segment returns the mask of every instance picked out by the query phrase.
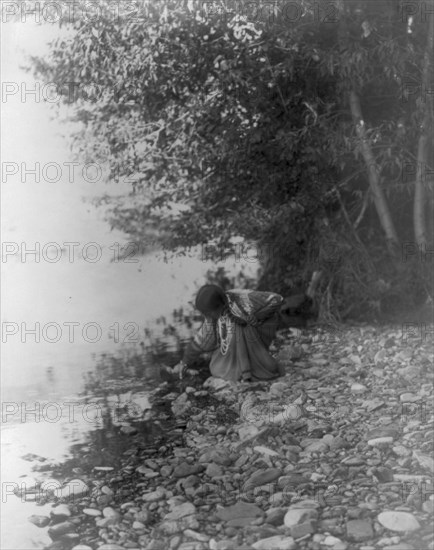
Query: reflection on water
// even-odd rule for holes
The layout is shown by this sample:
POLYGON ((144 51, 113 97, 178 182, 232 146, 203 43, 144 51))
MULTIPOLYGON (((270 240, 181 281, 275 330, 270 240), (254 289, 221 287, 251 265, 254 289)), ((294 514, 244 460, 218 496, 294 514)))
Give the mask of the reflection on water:
MULTIPOLYGON (((50 515, 52 500, 47 493, 39 489, 26 493, 19 489, 48 479, 59 487, 63 480, 74 478, 85 479, 94 477, 96 467, 117 469, 121 464, 121 457, 127 452, 149 451, 155 453, 162 443, 168 449, 182 441, 182 430, 177 429, 170 408, 171 400, 164 401, 164 395, 180 389, 178 380, 167 375, 162 366, 175 364, 179 359, 185 341, 200 321, 191 311, 180 309, 174 311, 171 316, 160 317, 151 322, 140 344, 121 346, 116 353, 105 352, 94 356, 94 362, 88 370, 82 372, 80 379, 81 392, 68 395, 59 393, 59 379, 63 371, 50 366, 45 369, 44 379, 39 388, 32 390, 23 388, 23 400, 7 401, 3 404, 2 451, 2 473, 3 487, 2 522, 2 549, 42 548, 51 542, 45 532, 27 521, 31 515, 50 515), (132 447, 132 434, 137 434, 139 439, 132 447)), ((206 378, 208 370, 203 368, 202 379, 206 378)))
MULTIPOLYGON (((113 261, 113 252, 126 245, 127 237, 109 228, 102 211, 92 206, 94 199, 104 194, 115 196, 127 191, 120 184, 84 181, 78 169, 72 183, 66 177, 55 183, 17 173, 2 181, 2 237, 12 252, 1 262, 2 288, 2 329, 8 328, 3 335, 2 368, 2 453, 1 470, 3 482, 1 548, 22 550, 42 547, 50 541, 45 532, 27 521, 31 514, 48 514, 52 504, 32 501, 29 496, 24 503, 13 494, 13 488, 30 477, 62 476, 76 468, 90 469, 96 465, 118 465, 119 455, 127 450, 131 429, 143 433, 144 447, 172 433, 176 438, 180 434, 171 429, 167 404, 162 403, 156 419, 149 411, 149 392, 162 382, 161 365, 174 365, 179 358, 183 342, 195 325, 187 310, 176 309, 190 302, 196 288, 204 282, 211 263, 202 261, 200 250, 193 251, 191 257, 175 258, 167 263, 155 252, 134 259, 138 262, 113 261), (54 263, 42 252, 48 242, 65 249, 64 243, 79 243, 72 263, 67 254, 54 263), (87 262, 82 253, 87 243, 97 243, 102 255, 98 262, 87 262), (99 339, 83 329, 90 323, 101 331, 99 339)), ((23 101, 19 92, 2 105, 2 123, 8 138, 3 144, 2 159, 29 170, 51 163, 63 166, 75 160, 70 150, 68 137, 73 127, 58 115, 44 101, 23 101)), ((16 82, 30 90, 38 83, 19 67, 27 64, 26 54, 46 56, 47 41, 56 37, 56 26, 40 26, 29 23, 6 23, 2 28, 3 42, 6 46, 2 73, 3 81, 16 82)), ((256 265, 245 266, 254 273, 256 265)), ((237 272, 241 265, 232 265, 237 272)))

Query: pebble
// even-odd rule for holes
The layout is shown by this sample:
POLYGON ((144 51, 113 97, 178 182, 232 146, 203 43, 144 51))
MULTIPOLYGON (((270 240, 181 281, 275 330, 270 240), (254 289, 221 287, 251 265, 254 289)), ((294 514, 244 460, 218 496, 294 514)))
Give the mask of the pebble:
POLYGON ((209 543, 209 546, 210 550, 234 550, 234 540, 226 540, 216 541, 212 538, 209 543))
POLYGON ((325 538, 322 542, 325 546, 329 546, 333 547, 338 544, 342 542, 339 538, 329 535, 325 537, 325 538))
POLYGON ((279 456, 279 453, 266 447, 262 446, 256 446, 252 449, 256 452, 260 454, 262 454, 270 456, 279 456))
POLYGON ((368 440, 368 445, 375 447, 382 448, 390 446, 393 442, 393 437, 385 436, 387 437, 380 437, 368 440))
POLYGON ((205 470, 205 466, 202 464, 189 464, 186 462, 184 462, 177 466, 176 466, 173 472, 173 476, 176 478, 181 478, 200 473, 205 470))
POLYGON ((297 546, 293 538, 282 535, 278 535, 270 537, 258 541, 251 545, 253 549, 258 550, 294 550, 297 546))
POLYGON ((205 472, 206 475, 212 478, 216 477, 220 477, 223 475, 223 471, 221 467, 217 464, 213 463, 210 463, 207 468, 205 472))
POLYGON ((238 428, 238 433, 239 437, 242 442, 251 440, 257 436, 259 432, 259 430, 257 426, 253 424, 246 424, 238 428))
POLYGON ((315 531, 316 522, 310 519, 309 521, 297 524, 291 527, 291 534, 294 539, 298 539, 314 533, 315 531))
POLYGON ((160 475, 163 477, 168 477, 172 474, 173 470, 173 467, 169 465, 165 465, 161 467, 160 471, 160 475))
POLYGON ((59 504, 59 505, 53 508, 50 513, 51 516, 57 518, 62 518, 60 517, 66 518, 71 516, 71 511, 69 507, 65 504, 59 504))
POLYGON ((389 468, 383 467, 373 468, 372 472, 376 479, 381 483, 390 482, 394 480, 393 471, 389 468))
POLYGON ((410 393, 404 393, 400 395, 400 401, 403 403, 411 403, 416 402, 420 400, 420 397, 414 394, 410 393))
POLYGON ((182 541, 182 537, 178 535, 176 535, 170 539, 169 548, 171 550, 175 550, 178 548, 182 541))
POLYGON ((377 518, 380 524, 390 530, 395 531, 403 532, 408 531, 414 531, 420 529, 420 525, 416 518, 411 513, 396 511, 386 511, 379 514, 377 518))
POLYGON ((81 480, 77 479, 73 479, 61 488, 55 490, 55 496, 60 499, 61 498, 72 498, 77 499, 84 496, 88 496, 90 490, 86 483, 81 480))
MULTIPOLYGON (((270 508, 266 513, 266 522, 270 524, 275 526, 279 526, 283 524, 284 517, 286 513, 286 509, 284 508, 270 508)), ((273 501, 275 500, 273 497, 273 501)))
POLYGON ((304 508, 296 509, 292 509, 290 508, 285 515, 284 520, 284 525, 290 528, 300 523, 303 523, 311 519, 317 519, 318 515, 317 511, 312 508, 302 509, 304 508))
POLYGON ((353 383, 350 389, 352 393, 359 394, 366 392, 368 388, 362 384, 358 383, 353 383))
POLYGON ((422 507, 423 511, 429 514, 434 514, 434 501, 430 500, 426 500, 422 505, 422 507))
POLYGON ((96 526, 102 529, 103 529, 116 523, 117 523, 117 519, 113 517, 111 518, 101 518, 96 520, 96 526))
POLYGON ((93 508, 87 508, 83 509, 83 511, 84 514, 92 517, 96 517, 101 516, 102 512, 100 510, 93 508))
POLYGON ((182 518, 182 520, 170 521, 164 521, 158 526, 158 530, 165 535, 173 535, 183 531, 188 528, 194 530, 199 528, 199 524, 197 520, 194 516, 187 516, 182 518))
POLYGON ((111 507, 105 507, 103 510, 103 514, 104 518, 111 519, 116 519, 116 520, 120 518, 120 513, 113 508, 111 507))
POLYGON ((359 455, 360 456, 349 457, 343 460, 342 463, 348 466, 360 466, 364 464, 365 464, 366 460, 365 458, 359 455))
POLYGON ((75 533, 76 527, 72 522, 63 522, 55 525, 49 528, 48 531, 49 536, 54 540, 58 539, 64 535, 71 533, 75 533))
POLYGON ((373 538, 374 534, 371 523, 369 521, 356 519, 347 522, 346 527, 347 536, 351 541, 359 542, 373 538))
POLYGON ((404 457, 410 456, 412 453, 412 451, 406 447, 402 445, 396 445, 392 447, 392 450, 397 456, 404 457))
POLYGON ((165 498, 166 496, 166 492, 165 490, 160 488, 155 491, 148 493, 143 494, 142 496, 142 500, 143 500, 150 503, 152 502, 156 502, 165 498))
POLYGON ((245 485, 246 488, 251 487, 255 487, 267 484, 277 479, 282 475, 282 470, 275 468, 269 468, 271 469, 257 471, 252 475, 250 477, 247 481, 245 485))
POLYGON ((223 521, 227 521, 240 518, 255 518, 263 516, 263 511, 257 506, 253 504, 241 502, 238 502, 232 506, 226 507, 216 511, 216 515, 223 521))
POLYGON ((230 454, 226 449, 223 449, 216 447, 206 450, 204 453, 200 455, 199 459, 199 463, 208 462, 213 462, 220 465, 225 466, 229 466, 233 462, 232 458, 230 454))
MULTIPOLYGON (((385 427, 380 427, 369 431, 366 435, 367 440, 379 438, 384 437, 392 437, 394 440, 398 437, 400 433, 399 429, 392 426, 383 426, 385 427)), ((388 422, 390 417, 387 417, 388 422)))
POLYGON ((196 513, 196 509, 195 505, 190 502, 186 502, 174 507, 171 512, 166 515, 164 519, 171 521, 178 520, 187 516, 192 515, 196 513))
POLYGON ((415 550, 415 547, 409 544, 405 543, 398 543, 398 544, 390 546, 386 546, 383 550, 415 550))
POLYGON ((47 526, 50 522, 50 518, 46 516, 37 515, 33 515, 28 518, 30 522, 40 528, 43 528, 47 526))
POLYGON ((125 425, 120 428, 120 432, 124 434, 124 435, 128 435, 131 436, 137 434, 138 432, 137 428, 134 427, 129 425, 125 425))
POLYGON ((159 474, 151 469, 143 465, 142 465, 137 468, 136 467, 136 472, 146 476, 146 477, 151 479, 155 477, 158 477, 159 474))
POLYGON ((291 487, 295 487, 301 484, 307 483, 310 481, 306 477, 300 474, 292 474, 288 475, 282 476, 278 478, 278 484, 279 488, 283 489, 287 489, 291 487))
POLYGON ((208 535, 197 532, 190 529, 186 529, 184 532, 184 536, 187 537, 195 539, 197 541, 203 542, 207 542, 211 539, 208 535))
MULTIPOLYGON (((321 439, 318 439, 320 440, 310 442, 304 449, 304 451, 308 453, 318 452, 324 452, 328 450, 329 446, 327 442, 321 439)), ((301 443, 302 447, 303 442, 303 440, 301 443)))

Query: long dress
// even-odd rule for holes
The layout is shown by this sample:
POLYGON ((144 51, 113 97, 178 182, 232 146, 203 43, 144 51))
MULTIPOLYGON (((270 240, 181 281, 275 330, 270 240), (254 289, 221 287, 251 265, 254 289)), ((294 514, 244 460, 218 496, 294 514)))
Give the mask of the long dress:
POLYGON ((186 349, 183 359, 186 364, 191 364, 201 353, 212 352, 210 371, 213 376, 233 381, 237 381, 250 374, 252 379, 263 380, 279 377, 279 367, 276 360, 270 355, 268 349, 275 336, 279 320, 279 311, 284 298, 276 293, 234 289, 226 292, 227 301, 228 305, 218 319, 205 318, 204 323, 186 349))

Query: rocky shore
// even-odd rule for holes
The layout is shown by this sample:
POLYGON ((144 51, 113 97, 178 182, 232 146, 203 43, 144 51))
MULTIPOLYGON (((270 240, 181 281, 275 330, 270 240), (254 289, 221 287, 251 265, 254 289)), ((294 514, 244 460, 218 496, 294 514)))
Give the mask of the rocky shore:
MULTIPOLYGON (((434 441, 432 335, 404 335, 401 327, 378 328, 361 326, 329 331, 286 333, 277 342, 275 352, 286 373, 282 378, 268 383, 234 384, 211 378, 201 384, 193 376, 178 391, 164 392, 165 382, 155 394, 155 399, 167 404, 178 422, 166 438, 144 445, 143 434, 132 427, 123 431, 129 442, 120 463, 78 468, 50 494, 52 505, 50 516, 31 516, 29 520, 48 532, 52 541, 48 550, 292 550, 434 550, 433 522, 434 496, 434 441)), ((50 493, 48 477, 39 488, 50 493)))

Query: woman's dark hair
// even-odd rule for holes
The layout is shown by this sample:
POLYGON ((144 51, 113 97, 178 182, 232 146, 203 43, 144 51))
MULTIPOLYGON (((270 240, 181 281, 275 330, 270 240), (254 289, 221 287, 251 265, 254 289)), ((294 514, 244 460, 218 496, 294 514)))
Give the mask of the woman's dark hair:
POLYGON ((198 292, 196 296, 195 305, 196 308, 203 313, 217 310, 220 306, 226 305, 227 301, 226 296, 222 288, 216 285, 208 284, 201 287, 198 292))

